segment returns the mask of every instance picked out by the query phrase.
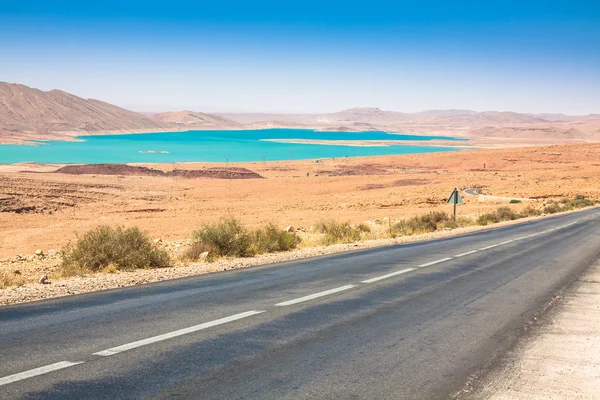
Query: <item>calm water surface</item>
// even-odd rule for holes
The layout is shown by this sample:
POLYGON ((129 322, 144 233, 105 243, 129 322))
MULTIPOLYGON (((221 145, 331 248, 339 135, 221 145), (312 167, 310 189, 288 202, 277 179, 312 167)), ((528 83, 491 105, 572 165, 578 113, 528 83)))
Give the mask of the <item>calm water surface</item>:
POLYGON ((264 130, 167 132, 140 134, 84 136, 78 142, 45 141, 36 146, 22 145, 0 145, 0 163, 34 162, 43 163, 102 163, 203 161, 212 162, 241 162, 344 157, 437 152, 457 150, 449 147, 399 145, 365 147, 338 145, 299 144, 271 142, 264 139, 299 139, 356 141, 361 140, 416 140, 426 142, 434 139, 461 140, 438 136, 420 136, 393 134, 382 132, 323 132, 301 129, 268 129, 264 130))

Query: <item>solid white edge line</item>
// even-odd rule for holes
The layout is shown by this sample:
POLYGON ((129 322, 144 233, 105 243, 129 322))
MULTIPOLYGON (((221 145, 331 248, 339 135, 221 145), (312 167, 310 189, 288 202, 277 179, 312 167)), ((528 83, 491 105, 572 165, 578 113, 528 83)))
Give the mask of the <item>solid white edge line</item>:
POLYGON ((391 273, 373 278, 372 278, 362 281, 362 283, 371 283, 385 279, 402 274, 413 271, 416 269, 414 268, 409 268, 391 273))
POLYGON ((77 362, 62 361, 56 363, 44 366, 8 376, 0 378, 0 386, 9 384, 14 382, 33 377, 59 370, 83 363, 83 361, 77 362))
POLYGON ((498 246, 504 245, 507 244, 514 242, 514 239, 510 240, 509 240, 498 244, 498 246))
POLYGON ((459 254, 454 256, 455 258, 459 258, 465 256, 476 253, 477 252, 479 251, 477 250, 473 250, 471 251, 459 254))
POLYGON ((311 300, 332 294, 336 293, 356 287, 358 285, 347 285, 344 286, 313 294, 306 296, 290 300, 275 304, 275 306, 286 306, 295 304, 311 300))
POLYGON ((448 257, 441 259, 420 265, 417 267, 422 268, 427 267, 433 265, 447 261, 452 260, 452 257, 448 257))
POLYGON ((145 339, 136 341, 109 349, 94 353, 94 355, 105 356, 109 356, 139 347, 169 339, 202 330, 219 325, 255 315, 265 312, 266 310, 261 311, 250 311, 238 314, 212 321, 193 326, 145 339))

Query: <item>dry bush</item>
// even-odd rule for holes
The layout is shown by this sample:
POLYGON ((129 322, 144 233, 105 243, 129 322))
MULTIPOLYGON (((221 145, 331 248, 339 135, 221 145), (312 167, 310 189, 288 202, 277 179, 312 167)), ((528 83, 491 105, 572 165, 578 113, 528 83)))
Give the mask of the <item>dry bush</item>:
MULTIPOLYGON (((399 236, 405 236, 433 232, 447 228, 455 228, 460 226, 448 213, 439 211, 434 211, 427 214, 412 217, 398 222, 393 225, 390 230, 390 236, 394 237, 399 236)), ((462 222, 466 225, 468 220, 467 218, 462 218, 462 222)))
POLYGON ((12 272, 4 271, 0 271, 0 289, 4 289, 13 286, 21 286, 26 283, 24 277, 19 273, 15 273, 19 271, 12 272))
POLYGON ((555 202, 550 202, 544 207, 543 212, 543 213, 548 214, 553 214, 558 213, 562 211, 562 209, 561 205, 555 202))
POLYGON ((501 207, 497 209, 497 210, 480 215, 477 219, 477 223, 480 225, 486 225, 505 221, 509 221, 518 219, 523 217, 518 213, 514 212, 513 210, 508 207, 501 207))
MULTIPOLYGON (((194 232, 193 235, 194 242, 201 243, 205 247, 206 251, 212 251, 215 255, 220 256, 247 257, 256 254, 251 250, 252 240, 252 235, 242 224, 239 220, 233 217, 223 217, 216 223, 204 225, 201 229, 194 232)), ((198 245, 199 249, 203 247, 198 245)))
POLYGON ((197 260, 203 252, 209 252, 209 261, 215 256, 249 257, 258 254, 285 251, 295 249, 302 239, 293 232, 285 232, 272 223, 253 231, 245 228, 239 220, 233 217, 222 217, 218 223, 204 225, 200 230, 193 233, 193 243, 183 256, 188 259, 197 260))
POLYGON ((542 211, 531 206, 529 206, 520 212, 521 217, 523 218, 535 216, 540 216, 542 213, 542 211))
POLYGON ((278 252, 291 250, 296 248, 301 241, 300 237, 294 233, 281 230, 277 226, 271 223, 263 227, 252 232, 252 237, 253 241, 252 245, 253 251, 257 254, 278 252))
POLYGON ((333 220, 328 220, 326 221, 321 221, 315 225, 316 231, 325 234, 324 242, 327 245, 338 243, 350 243, 359 241, 361 238, 361 232, 358 228, 353 226, 350 222, 340 222, 333 220))
POLYGON ((214 261, 215 250, 212 246, 197 240, 192 242, 191 246, 186 249, 181 258, 184 260, 198 261, 201 258, 202 254, 208 253, 206 260, 210 262, 214 261))
POLYGON ((62 262, 59 269, 62 274, 67 276, 77 274, 98 272, 105 269, 129 270, 141 268, 152 268, 165 267, 170 264, 170 257, 166 251, 159 248, 137 227, 126 228, 120 227, 100 226, 89 231, 76 241, 75 245, 69 245, 62 250, 62 262))
POLYGON ((598 201, 587 199, 578 200, 576 199, 563 199, 561 202, 564 211, 568 211, 583 208, 592 206, 598 204, 598 201))
POLYGON ((363 222, 363 223, 358 224, 357 227, 358 230, 364 233, 371 233, 371 228, 368 224, 363 222))

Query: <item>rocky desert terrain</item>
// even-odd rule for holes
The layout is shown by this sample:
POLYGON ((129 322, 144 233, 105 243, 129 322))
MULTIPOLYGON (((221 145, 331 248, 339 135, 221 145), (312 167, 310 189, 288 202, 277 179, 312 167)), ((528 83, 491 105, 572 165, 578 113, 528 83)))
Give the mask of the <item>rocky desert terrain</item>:
MULTIPOLYGON (((506 149, 477 150, 412 155, 230 164, 188 163, 157 165, 62 166, 58 165, 16 164, 0 166, 0 272, 19 276, 25 282, 36 282, 41 275, 52 273, 60 260, 59 250, 88 230, 101 225, 138 226, 175 256, 190 243, 192 232, 206 222, 214 222, 222 216, 235 216, 251 228, 271 222, 282 228, 290 226, 302 234, 317 222, 331 219, 374 226, 433 211, 452 212, 447 200, 454 187, 461 189, 476 188, 483 196, 464 196, 465 203, 458 208, 459 216, 476 217, 518 197, 523 201, 508 205, 517 212, 529 206, 541 207, 549 200, 582 196, 600 200, 600 144, 578 144, 506 149), (240 174, 255 179, 238 179, 240 174)), ((221 264, 184 264, 171 269, 119 274, 120 278, 109 277, 78 280, 75 286, 65 286, 62 294, 57 285, 50 288, 34 283, 37 298, 55 295, 140 283, 205 272, 349 249, 352 245, 315 249, 308 235, 299 251, 282 255, 268 255, 249 260, 225 261, 221 264)), ((388 243, 375 241, 368 246, 388 243)))
MULTIPOLYGON (((203 222, 213 221, 226 214, 237 216, 251 226, 273 221, 281 226, 308 227, 322 219, 334 218, 354 222, 408 216, 435 210, 450 210, 446 200, 453 188, 481 188, 482 194, 508 197, 549 199, 573 197, 577 194, 600 199, 600 144, 561 145, 508 149, 477 150, 432 154, 270 162, 232 163, 226 168, 218 163, 179 163, 175 172, 172 165, 136 165, 108 172, 97 166, 60 166, 29 164, 0 165, 0 256, 13 256, 19 253, 31 253, 37 249, 57 249, 80 233, 99 224, 138 225, 158 239, 186 239, 203 222), (234 179, 240 175, 262 179, 234 179)), ((497 206, 493 201, 483 202, 468 197, 459 212, 465 215, 476 215, 497 206)))

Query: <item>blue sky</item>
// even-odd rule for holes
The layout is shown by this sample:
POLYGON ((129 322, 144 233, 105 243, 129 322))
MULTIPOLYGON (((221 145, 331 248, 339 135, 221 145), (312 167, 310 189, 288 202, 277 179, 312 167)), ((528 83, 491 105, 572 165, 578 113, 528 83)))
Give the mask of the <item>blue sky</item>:
POLYGON ((26 1, 0 0, 0 79, 45 89, 59 88, 87 98, 96 98, 139 111, 157 111, 185 109, 212 112, 329 112, 356 106, 370 106, 409 112, 431 109, 459 108, 529 112, 600 113, 600 2, 596 1, 395 1, 346 2, 336 1, 241 1, 181 2, 102 1, 92 5, 81 1, 26 1))

